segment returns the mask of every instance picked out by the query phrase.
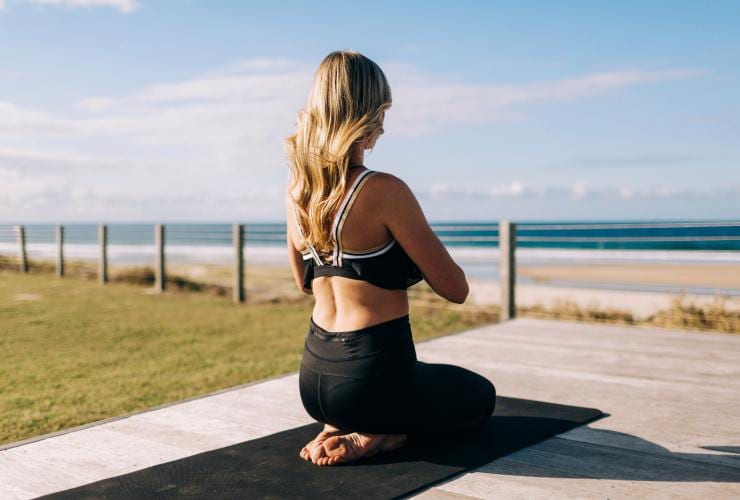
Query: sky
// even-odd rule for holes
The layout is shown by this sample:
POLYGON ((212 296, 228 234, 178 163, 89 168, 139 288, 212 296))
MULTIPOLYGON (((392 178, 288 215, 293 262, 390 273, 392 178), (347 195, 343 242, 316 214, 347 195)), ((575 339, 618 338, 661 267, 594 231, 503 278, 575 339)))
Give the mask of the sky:
POLYGON ((740 209, 740 1, 503 2, 473 1, 278 2, 203 0, 0 0, 0 222, 283 222, 288 163, 281 140, 293 132, 298 110, 304 105, 315 69, 329 51, 355 49, 379 63, 392 87, 393 105, 386 116, 385 133, 365 158, 366 167, 396 175, 412 187, 429 221, 664 220, 739 219, 740 209))

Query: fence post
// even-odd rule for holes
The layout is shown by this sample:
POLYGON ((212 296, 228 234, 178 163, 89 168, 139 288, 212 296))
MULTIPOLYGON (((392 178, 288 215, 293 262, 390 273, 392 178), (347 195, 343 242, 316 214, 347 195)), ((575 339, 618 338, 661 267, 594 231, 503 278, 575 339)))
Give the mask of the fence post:
POLYGON ((64 277, 64 229, 63 225, 57 225, 56 228, 57 253, 56 264, 56 273, 57 277, 64 277))
POLYGON ((21 273, 28 273, 28 261, 26 247, 26 238, 25 227, 21 225, 16 226, 16 235, 18 244, 19 252, 19 269, 21 273))
POLYGON ((99 269, 98 276, 99 274, 99 281, 102 285, 108 282, 108 257, 107 253, 108 239, 108 235, 107 226, 103 224, 100 224, 98 230, 98 236, 100 248, 99 269))
POLYGON ((500 320, 503 321, 515 318, 516 314, 515 289, 516 277, 516 263, 515 259, 516 237, 516 224, 512 223, 507 220, 501 220, 499 224, 500 273, 501 301, 501 305, 500 320))
POLYGON ((162 224, 155 224, 155 253, 156 257, 155 272, 155 291, 161 293, 165 291, 166 287, 165 256, 165 226, 162 224))
POLYGON ((234 262, 233 301, 236 303, 243 303, 245 299, 244 276, 244 261, 243 257, 244 241, 244 226, 241 224, 233 224, 232 229, 232 236, 234 255, 234 262))

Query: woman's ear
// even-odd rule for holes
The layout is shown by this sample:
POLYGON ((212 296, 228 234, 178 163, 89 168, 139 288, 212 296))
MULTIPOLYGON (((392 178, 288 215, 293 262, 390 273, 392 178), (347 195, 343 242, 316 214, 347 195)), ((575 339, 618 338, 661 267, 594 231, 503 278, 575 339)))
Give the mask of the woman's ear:
POLYGON ((363 142, 363 147, 365 150, 369 150, 374 148, 376 142, 378 137, 379 137, 380 133, 375 133, 377 134, 373 134, 369 137, 366 137, 363 142))
POLYGON ((357 150, 357 153, 366 149, 365 139, 366 138, 362 137, 353 142, 352 147, 351 145, 351 150, 357 150))

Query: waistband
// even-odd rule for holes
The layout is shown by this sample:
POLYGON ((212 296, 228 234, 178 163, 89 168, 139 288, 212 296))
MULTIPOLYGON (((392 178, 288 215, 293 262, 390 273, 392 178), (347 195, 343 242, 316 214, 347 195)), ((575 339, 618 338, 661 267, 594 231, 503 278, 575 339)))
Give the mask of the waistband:
POLYGON ((321 337, 330 337, 332 338, 348 336, 367 335, 380 333, 389 331, 393 331, 401 327, 408 327, 410 330, 410 317, 408 313, 406 315, 373 325, 359 329, 353 330, 332 332, 324 329, 314 322, 313 316, 310 317, 310 329, 321 337))
POLYGON ((310 325, 306 337, 302 362, 306 366, 320 373, 332 374, 360 378, 390 373, 411 365, 417 360, 411 329, 409 315, 404 316, 360 329, 335 332, 327 331, 316 324, 311 316, 310 325))

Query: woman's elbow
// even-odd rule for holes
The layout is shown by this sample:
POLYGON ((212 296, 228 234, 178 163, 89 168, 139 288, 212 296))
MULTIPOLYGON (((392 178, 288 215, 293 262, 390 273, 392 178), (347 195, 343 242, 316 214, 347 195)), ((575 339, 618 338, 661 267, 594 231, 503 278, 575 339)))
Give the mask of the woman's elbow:
POLYGON ((313 292, 311 288, 306 288, 302 279, 295 278, 295 282, 296 286, 302 293, 306 294, 313 295, 313 292))
POLYGON ((446 292, 447 293, 441 294, 444 298, 451 302, 459 304, 463 304, 469 295, 469 287, 468 282, 463 270, 458 265, 458 273, 454 280, 449 282, 446 292))
POLYGON ((469 286, 466 280, 463 284, 453 295, 448 298, 451 302, 459 304, 463 304, 466 300, 469 294, 469 286))

